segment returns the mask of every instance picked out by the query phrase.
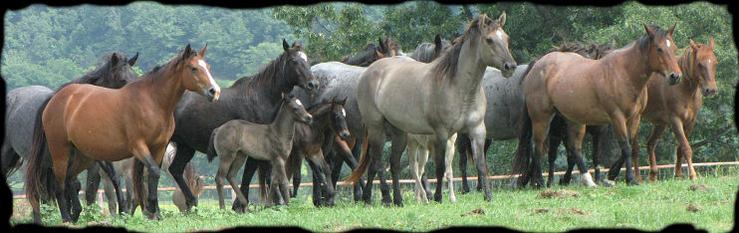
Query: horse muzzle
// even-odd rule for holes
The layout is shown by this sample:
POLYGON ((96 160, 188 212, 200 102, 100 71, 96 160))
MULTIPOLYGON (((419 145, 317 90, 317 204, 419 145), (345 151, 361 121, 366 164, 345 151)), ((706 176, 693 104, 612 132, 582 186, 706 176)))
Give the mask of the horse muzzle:
POLYGON ((718 90, 715 88, 704 88, 703 91, 703 96, 707 97, 711 97, 717 95, 718 90))
POLYGON ((319 85, 319 84, 318 80, 314 79, 313 79, 309 81, 305 84, 305 89, 310 92, 315 92, 317 89, 319 85))
POLYGON ((212 87, 211 87, 206 90, 204 90, 204 94, 208 99, 210 102, 214 102, 218 101, 220 94, 220 88, 212 87))
POLYGON ((302 119, 303 123, 307 124, 311 124, 313 119, 313 117, 312 116, 308 114, 309 115, 307 115, 302 119))
POLYGON ((340 138, 346 140, 350 137, 350 134, 348 130, 345 129, 343 130, 339 133, 340 138))
POLYGON ((667 75, 666 75, 668 78, 669 85, 675 85, 679 83, 680 81, 681 75, 677 73, 671 72, 667 75))

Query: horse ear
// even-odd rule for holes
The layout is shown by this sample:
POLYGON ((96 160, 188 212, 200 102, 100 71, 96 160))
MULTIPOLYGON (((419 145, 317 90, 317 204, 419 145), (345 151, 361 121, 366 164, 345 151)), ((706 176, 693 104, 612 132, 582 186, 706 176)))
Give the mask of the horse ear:
POLYGON ((652 28, 652 27, 645 24, 644 27, 646 32, 649 37, 650 38, 654 38, 654 28, 652 28))
POLYGON ((346 95, 345 98, 341 101, 341 105, 345 105, 348 97, 346 95))
POLYGON ((715 42, 713 37, 711 36, 709 39, 709 46, 712 50, 714 48, 715 42))
POLYGON ((139 55, 138 51, 135 56, 129 59, 128 62, 129 66, 134 66, 135 62, 136 62, 139 55))
POLYGON ((286 50, 286 53, 289 49, 290 48, 286 40, 283 38, 283 48, 285 52, 286 50))
POLYGON ((672 37, 674 32, 675 26, 676 28, 676 23, 674 23, 673 26, 668 29, 668 32, 667 32, 670 37, 672 37))
POLYGON ((499 15, 498 22, 498 26, 502 28, 505 24, 506 18, 506 14, 504 10, 500 16, 499 15))
POLYGON ((380 48, 380 52, 383 53, 387 52, 386 45, 385 47, 385 43, 381 37, 378 37, 378 45, 380 48))
POLYGON ((204 47, 198 52, 198 55, 201 57, 205 57, 205 56, 207 49, 207 44, 208 46, 207 42, 204 47))
POLYGON ((119 60, 117 53, 113 52, 115 53, 112 53, 110 61, 112 65, 118 65, 116 64, 120 61, 119 60))
POLYGON ((284 99, 288 99, 286 97, 288 96, 283 92, 281 92, 281 97, 284 99))
POLYGON ((691 39, 689 41, 690 46, 693 50, 697 50, 698 49, 698 45, 691 39))
POLYGON ((192 50, 190 45, 189 42, 183 52, 182 56, 182 60, 187 59, 189 57, 192 52, 192 50))
POLYGON ((435 46, 438 48, 440 48, 442 45, 442 40, 440 34, 436 34, 434 41, 435 42, 435 46))

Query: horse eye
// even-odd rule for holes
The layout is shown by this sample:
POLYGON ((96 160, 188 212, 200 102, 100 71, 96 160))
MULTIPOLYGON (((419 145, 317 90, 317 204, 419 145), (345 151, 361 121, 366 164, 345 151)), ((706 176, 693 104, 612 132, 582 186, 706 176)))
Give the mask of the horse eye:
POLYGON ((663 49, 659 47, 657 48, 657 52, 661 52, 659 53, 663 52, 663 49))
POLYGON ((192 72, 197 72, 197 68, 193 67, 192 70, 192 72))
POLYGON ((486 42, 492 44, 493 43, 493 39, 491 38, 486 38, 486 42))

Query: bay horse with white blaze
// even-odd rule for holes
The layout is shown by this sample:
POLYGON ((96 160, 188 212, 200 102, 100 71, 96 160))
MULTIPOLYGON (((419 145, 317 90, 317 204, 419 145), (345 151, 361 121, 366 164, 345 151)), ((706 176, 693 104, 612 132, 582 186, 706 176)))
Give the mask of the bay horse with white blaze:
MULTIPOLYGON (((52 166, 58 187, 57 200, 62 200, 65 184, 93 160, 114 161, 125 159, 133 156, 147 166, 149 174, 147 205, 151 218, 158 218, 157 183, 152 181, 151 177, 158 177, 160 173, 159 168, 167 145, 174 130, 174 108, 185 91, 189 90, 206 96, 212 101, 217 101, 220 94, 220 88, 210 74, 209 65, 204 61, 207 45, 198 52, 191 50, 189 43, 184 50, 162 67, 157 68, 135 81, 119 89, 111 89, 88 85, 71 84, 63 88, 53 96, 44 110, 42 119, 45 136, 52 159, 52 166), (74 166, 68 161, 76 161, 80 162, 74 166)), ((57 201, 64 222, 71 221, 65 201, 57 201)), ((37 170, 40 164, 35 168, 29 167, 28 180, 38 179, 37 170)), ((43 143, 34 143, 32 150, 43 150, 43 143)), ((134 176, 142 173, 143 166, 135 166, 134 176)), ((138 190, 142 190, 142 182, 135 181, 138 190)), ((32 193, 36 190, 28 190, 32 193)))

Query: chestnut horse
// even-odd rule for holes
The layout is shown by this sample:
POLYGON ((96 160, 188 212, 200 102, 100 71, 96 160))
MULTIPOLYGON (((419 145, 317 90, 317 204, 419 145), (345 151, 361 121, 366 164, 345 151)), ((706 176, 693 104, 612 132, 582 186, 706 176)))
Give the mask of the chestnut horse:
MULTIPOLYGON (((554 52, 547 54, 530 66, 522 83, 526 105, 524 115, 528 123, 524 124, 524 132, 532 130, 534 149, 534 156, 527 153, 517 154, 531 157, 530 169, 534 186, 543 187, 543 179, 541 173, 540 160, 548 150, 546 140, 552 118, 558 113, 566 119, 568 139, 567 143, 576 157, 581 157, 581 146, 587 125, 600 125, 611 124, 618 139, 622 154, 619 160, 612 165, 608 179, 614 180, 625 161, 627 167, 626 180, 627 184, 635 184, 631 167, 630 144, 635 142, 637 129, 639 125, 640 113, 646 104, 639 96, 646 92, 646 85, 652 72, 659 72, 668 77, 670 84, 675 85, 679 80, 681 70, 674 55, 675 49, 672 37, 674 26, 665 32, 659 27, 645 25, 646 35, 623 48, 612 52, 598 60, 592 60, 573 53, 554 52)), ((588 171, 581 168, 581 172, 584 176, 588 171)), ((518 164, 515 168, 522 168, 527 166, 518 164)))
MULTIPOLYGON (((697 44, 691 39, 689 48, 684 49, 683 55, 679 58, 678 62, 685 75, 684 81, 674 86, 669 86, 659 81, 661 74, 653 74, 647 85, 648 91, 647 104, 643 114, 646 120, 655 124, 647 143, 647 149, 649 156, 650 171, 649 179, 655 182, 657 173, 655 149, 667 126, 670 126, 679 144, 678 156, 676 157, 675 172, 676 177, 682 176, 681 164, 683 159, 687 160, 690 180, 694 180, 696 176, 692 163, 692 149, 688 141, 688 137, 695 125, 698 114, 702 106, 704 96, 715 96, 718 90, 715 79, 717 60, 714 54, 714 41, 711 36, 708 45, 697 44)), ((641 181, 638 168, 638 154, 632 154, 634 161, 634 169, 637 180, 641 181)), ((638 144, 637 147, 633 151, 638 151, 638 144)))
MULTIPOLYGON (((125 159, 133 156, 146 165, 149 171, 149 180, 160 175, 159 168, 167 145, 174 130, 174 108, 185 91, 189 90, 206 96, 212 101, 217 101, 220 94, 220 88, 210 75, 209 66, 204 59, 207 46, 198 52, 191 50, 189 43, 184 51, 162 67, 156 68, 141 78, 119 89, 111 89, 85 84, 72 84, 63 88, 52 97, 43 111, 42 121, 45 134, 43 140, 35 140, 31 151, 42 151, 47 141, 57 186, 56 200, 64 200, 64 184, 95 160, 114 161, 125 159)), ((147 204, 151 218, 157 217, 157 183, 149 182, 147 204)), ((37 171, 41 167, 41 163, 28 164, 27 181, 31 183, 39 180, 37 171)), ((72 221, 65 201, 57 201, 64 222, 72 221)), ((141 174, 143 168, 140 161, 134 169, 134 175, 141 174)), ((36 190, 28 188, 29 196, 33 197, 36 190)), ((30 153, 36 160, 40 160, 39 153, 30 153)), ((135 181, 138 190, 142 190, 142 183, 135 181)))
MULTIPOLYGON (((390 133, 392 141, 391 166, 394 193, 393 204, 402 206, 399 180, 401 151, 406 148, 406 134, 429 134, 434 135, 433 141, 437 180, 442 180, 444 173, 444 155, 447 150, 447 141, 455 132, 469 133, 473 143, 473 156, 480 174, 487 175, 487 164, 482 158, 482 145, 485 138, 485 127, 483 121, 486 105, 486 101, 481 82, 486 67, 491 66, 501 69, 506 77, 511 77, 516 65, 508 48, 508 36, 503 30, 506 16, 504 12, 497 20, 490 19, 484 13, 480 15, 468 25, 463 36, 438 59, 430 63, 422 63, 406 57, 396 57, 381 59, 369 66, 361 75, 357 89, 357 99, 362 121, 367 129, 367 142, 363 146, 359 166, 347 180, 356 181, 367 170, 367 182, 364 189, 363 198, 366 203, 371 203, 371 192, 374 176, 378 173, 382 187, 384 204, 390 204, 384 176, 384 165, 380 160, 385 142, 386 132, 390 133)), ((492 201, 492 197, 486 177, 484 180, 485 201, 492 201)), ((442 185, 437 185, 434 200, 438 202, 442 200, 442 185)))

